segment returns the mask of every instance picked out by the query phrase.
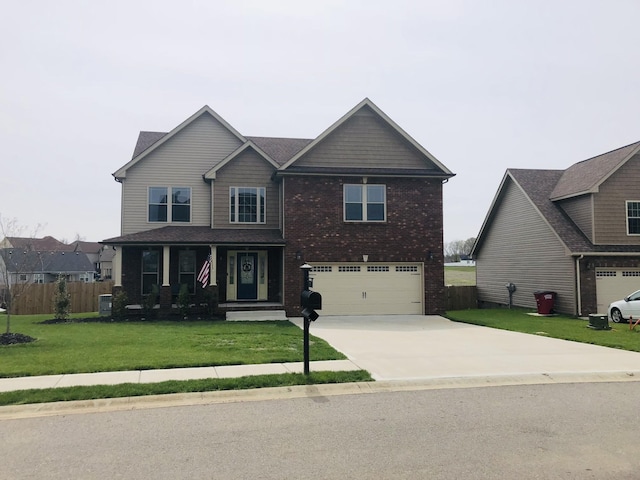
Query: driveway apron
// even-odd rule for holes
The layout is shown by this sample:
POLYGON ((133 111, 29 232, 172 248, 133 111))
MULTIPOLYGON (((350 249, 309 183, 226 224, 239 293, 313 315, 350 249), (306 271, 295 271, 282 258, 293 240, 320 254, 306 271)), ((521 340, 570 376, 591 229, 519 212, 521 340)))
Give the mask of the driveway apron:
MULTIPOLYGON (((345 316, 321 317, 310 325, 310 333, 327 341, 361 368, 369 371, 376 380, 407 380, 454 377, 554 374, 640 373, 640 353, 632 352, 562 340, 454 322, 439 316, 345 316)), ((302 318, 293 318, 293 322, 302 328, 302 318)))

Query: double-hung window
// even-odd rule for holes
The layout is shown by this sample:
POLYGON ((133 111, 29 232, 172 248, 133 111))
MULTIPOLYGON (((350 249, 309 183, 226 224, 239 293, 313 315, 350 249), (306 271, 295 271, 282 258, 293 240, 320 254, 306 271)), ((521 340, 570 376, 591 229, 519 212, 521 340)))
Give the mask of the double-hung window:
POLYGON ((230 187, 230 196, 229 200, 230 210, 230 223, 265 223, 265 187, 230 187))
POLYGON ((179 285, 186 284, 191 295, 195 292, 196 266, 196 258, 194 250, 181 250, 179 253, 179 285))
POLYGON ((358 222, 382 222, 386 221, 386 189, 385 185, 375 184, 345 184, 343 193, 344 203, 344 220, 358 222))
POLYGON ((627 215, 627 231, 628 235, 640 235, 640 201, 626 201, 627 215))
POLYGON ((191 187, 150 187, 148 193, 148 222, 191 222, 191 187))

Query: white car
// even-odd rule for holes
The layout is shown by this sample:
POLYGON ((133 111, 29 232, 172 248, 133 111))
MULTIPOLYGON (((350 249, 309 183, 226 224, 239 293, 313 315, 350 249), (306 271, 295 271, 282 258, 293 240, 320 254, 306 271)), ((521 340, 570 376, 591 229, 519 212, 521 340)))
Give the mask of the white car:
POLYGON ((630 316, 635 320, 640 319, 640 289, 626 297, 622 300, 616 301, 610 304, 608 310, 609 316, 613 322, 618 323, 629 320, 630 316))

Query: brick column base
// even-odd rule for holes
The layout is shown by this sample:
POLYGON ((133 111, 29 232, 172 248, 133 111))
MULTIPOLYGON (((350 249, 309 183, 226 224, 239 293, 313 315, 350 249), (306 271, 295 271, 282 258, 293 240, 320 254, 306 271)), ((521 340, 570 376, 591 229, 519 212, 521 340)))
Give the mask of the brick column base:
POLYGON ((160 286, 159 302, 160 310, 164 312, 170 311, 172 307, 172 293, 171 286, 160 286))

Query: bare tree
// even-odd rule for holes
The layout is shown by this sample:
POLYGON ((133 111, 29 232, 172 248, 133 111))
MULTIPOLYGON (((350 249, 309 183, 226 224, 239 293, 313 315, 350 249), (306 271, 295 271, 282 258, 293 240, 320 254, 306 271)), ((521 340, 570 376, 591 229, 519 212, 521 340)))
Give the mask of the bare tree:
POLYGON ((451 242, 447 242, 444 246, 445 260, 451 262, 455 262, 460 261, 461 256, 470 254, 476 239, 475 237, 471 237, 465 240, 456 240, 451 242))
MULTIPOLYGON (((28 247, 15 248, 11 245, 10 238, 22 237, 26 228, 18 223, 17 219, 6 219, 0 213, 0 232, 2 236, 0 252, 0 287, 2 291, 2 297, 1 302, 6 314, 6 328, 5 335, 11 335, 11 317, 15 300, 25 292, 29 284, 28 274, 38 270, 34 262, 42 261, 39 252, 29 251, 28 247)), ((40 225, 38 225, 28 238, 35 238, 40 225)))

